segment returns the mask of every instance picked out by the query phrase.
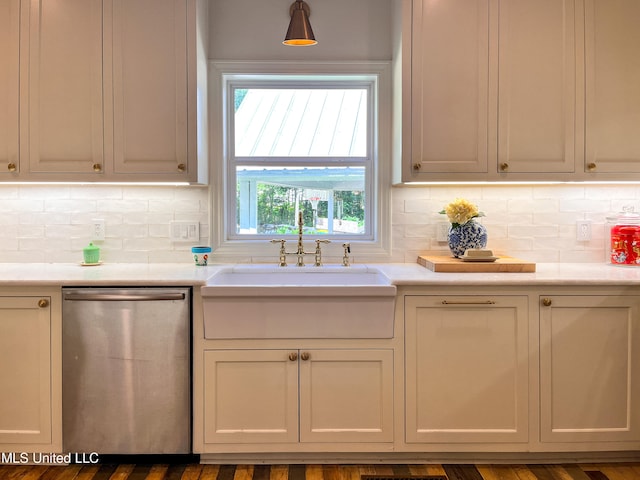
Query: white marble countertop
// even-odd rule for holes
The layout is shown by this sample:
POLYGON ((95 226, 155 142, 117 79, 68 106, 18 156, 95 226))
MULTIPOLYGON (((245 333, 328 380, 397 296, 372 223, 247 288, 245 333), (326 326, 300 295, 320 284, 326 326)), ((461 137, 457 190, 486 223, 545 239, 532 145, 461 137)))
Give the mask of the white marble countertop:
POLYGON ((0 286, 32 286, 51 285, 74 286, 154 286, 158 285, 185 286, 205 285, 207 279, 215 272, 217 267, 204 267, 191 264, 167 263, 148 264, 136 263, 107 263, 94 266, 84 266, 80 264, 64 263, 0 263, 0 286))
MULTIPOLYGON (((170 263, 164 264, 111 264, 107 263, 97 266, 83 266, 79 264, 15 263, 0 264, 0 286, 56 285, 73 286, 113 285, 141 286, 170 285, 206 285, 208 278, 225 265, 212 265, 204 267, 187 264, 170 263)), ((545 263, 537 264, 535 273, 437 273, 417 264, 406 263, 368 264, 379 269, 396 285, 584 285, 640 285, 640 267, 622 267, 597 263, 545 263)))
POLYGON ((640 285, 640 267, 625 267, 596 263, 537 263, 535 273, 513 273, 507 272, 485 273, 460 273, 434 272, 418 264, 381 264, 375 265, 397 285, 503 285, 640 285))

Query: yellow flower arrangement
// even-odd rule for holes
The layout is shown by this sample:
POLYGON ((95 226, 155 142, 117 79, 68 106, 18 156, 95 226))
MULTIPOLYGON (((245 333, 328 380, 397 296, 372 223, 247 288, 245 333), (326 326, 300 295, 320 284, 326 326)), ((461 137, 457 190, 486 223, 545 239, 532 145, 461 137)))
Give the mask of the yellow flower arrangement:
POLYGON ((484 216, 484 213, 479 211, 476 205, 464 199, 457 198, 452 202, 445 206, 443 210, 438 213, 442 214, 446 214, 449 220, 454 227, 465 224, 474 218, 484 216))

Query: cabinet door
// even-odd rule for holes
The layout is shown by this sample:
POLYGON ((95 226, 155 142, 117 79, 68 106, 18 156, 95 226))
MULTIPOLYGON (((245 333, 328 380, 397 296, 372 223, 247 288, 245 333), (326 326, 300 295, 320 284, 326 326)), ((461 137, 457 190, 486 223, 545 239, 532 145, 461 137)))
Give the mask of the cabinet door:
POLYGON ((103 159, 102 32, 102 0, 70 0, 50 1, 22 0, 22 10, 28 21, 28 39, 23 34, 23 44, 26 54, 21 77, 21 159, 28 158, 29 173, 89 173, 102 171, 103 159))
POLYGON ((640 3, 636 0, 586 0, 585 9, 586 100, 586 169, 594 174, 614 172, 623 173, 640 173, 640 77, 640 30, 637 25, 640 14, 640 3))
POLYGON ((280 350, 209 350, 204 352, 204 443, 289 443, 298 441, 298 371, 297 352, 280 350))
POLYGON ((171 175, 176 178, 187 175, 187 71, 188 67, 187 48, 187 12, 188 0, 112 0, 113 6, 112 17, 112 77, 113 153, 115 174, 157 174, 161 177, 171 175))
POLYGON ((405 301, 406 359, 406 442, 414 443, 528 442, 528 322, 527 297, 511 296, 406 296, 405 301))
POLYGON ((16 173, 19 167, 19 135, 18 131, 19 117, 19 68, 20 0, 0 0, 0 57, 2 61, 2 68, 0 72, 0 175, 7 178, 16 173))
POLYGON ((542 442, 576 442, 575 448, 579 449, 587 444, 581 442, 640 441, 640 297, 580 296, 552 296, 541 299, 540 327, 541 437, 542 442))
POLYGON ((28 444, 52 444, 51 353, 51 313, 49 305, 50 299, 41 297, 4 297, 0 298, 0 386, 0 445, 21 445, 24 451, 30 451, 28 444), (46 305, 38 306, 41 300, 47 301, 46 305))
POLYGON ((393 352, 389 350, 312 350, 300 352, 300 442, 393 442, 393 352))
POLYGON ((583 113, 577 111, 582 103, 578 101, 576 81, 581 78, 577 75, 576 48, 576 25, 579 19, 576 13, 576 0, 509 0, 500 2, 499 17, 499 30, 498 155, 498 170, 505 173, 548 172, 574 172, 576 155, 582 158, 582 129, 579 122, 583 122, 583 113))
MULTIPOLYGON (((403 104, 411 110, 410 120, 405 127, 405 160, 406 180, 427 180, 431 177, 430 173, 486 173, 488 168, 489 79, 489 46, 490 0, 451 0, 436 2, 425 0, 414 0, 412 4, 410 46, 410 65, 405 66, 405 74, 410 76, 410 101, 403 104)), ((492 114, 495 121, 495 107, 492 114)))

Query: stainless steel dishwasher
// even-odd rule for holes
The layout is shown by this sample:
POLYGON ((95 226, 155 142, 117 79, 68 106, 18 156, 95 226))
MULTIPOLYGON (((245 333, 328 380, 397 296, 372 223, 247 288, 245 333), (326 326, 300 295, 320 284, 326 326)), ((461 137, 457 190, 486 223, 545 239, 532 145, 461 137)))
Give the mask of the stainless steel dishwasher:
POLYGON ((184 454, 191 452, 191 381, 190 288, 63 288, 63 447, 66 452, 95 452, 99 454, 184 454))

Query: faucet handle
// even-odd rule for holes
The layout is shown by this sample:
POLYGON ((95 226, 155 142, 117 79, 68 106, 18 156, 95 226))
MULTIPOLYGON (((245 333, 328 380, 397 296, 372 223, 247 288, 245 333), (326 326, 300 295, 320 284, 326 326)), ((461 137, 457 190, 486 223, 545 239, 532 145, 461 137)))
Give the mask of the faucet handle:
POLYGON ((283 254, 284 254, 286 241, 285 239, 273 239, 269 241, 271 242, 269 243, 280 243, 280 253, 283 254))
POLYGON ((273 239, 269 241, 271 242, 269 243, 280 243, 279 256, 279 260, 278 265, 282 267, 286 267, 287 266, 286 257, 286 249, 285 245, 286 241, 285 239, 273 239))
POLYGON ((321 248, 321 243, 331 243, 330 240, 318 239, 315 240, 316 243, 315 258, 315 266, 318 267, 322 265, 322 261, 321 256, 322 255, 321 248))

